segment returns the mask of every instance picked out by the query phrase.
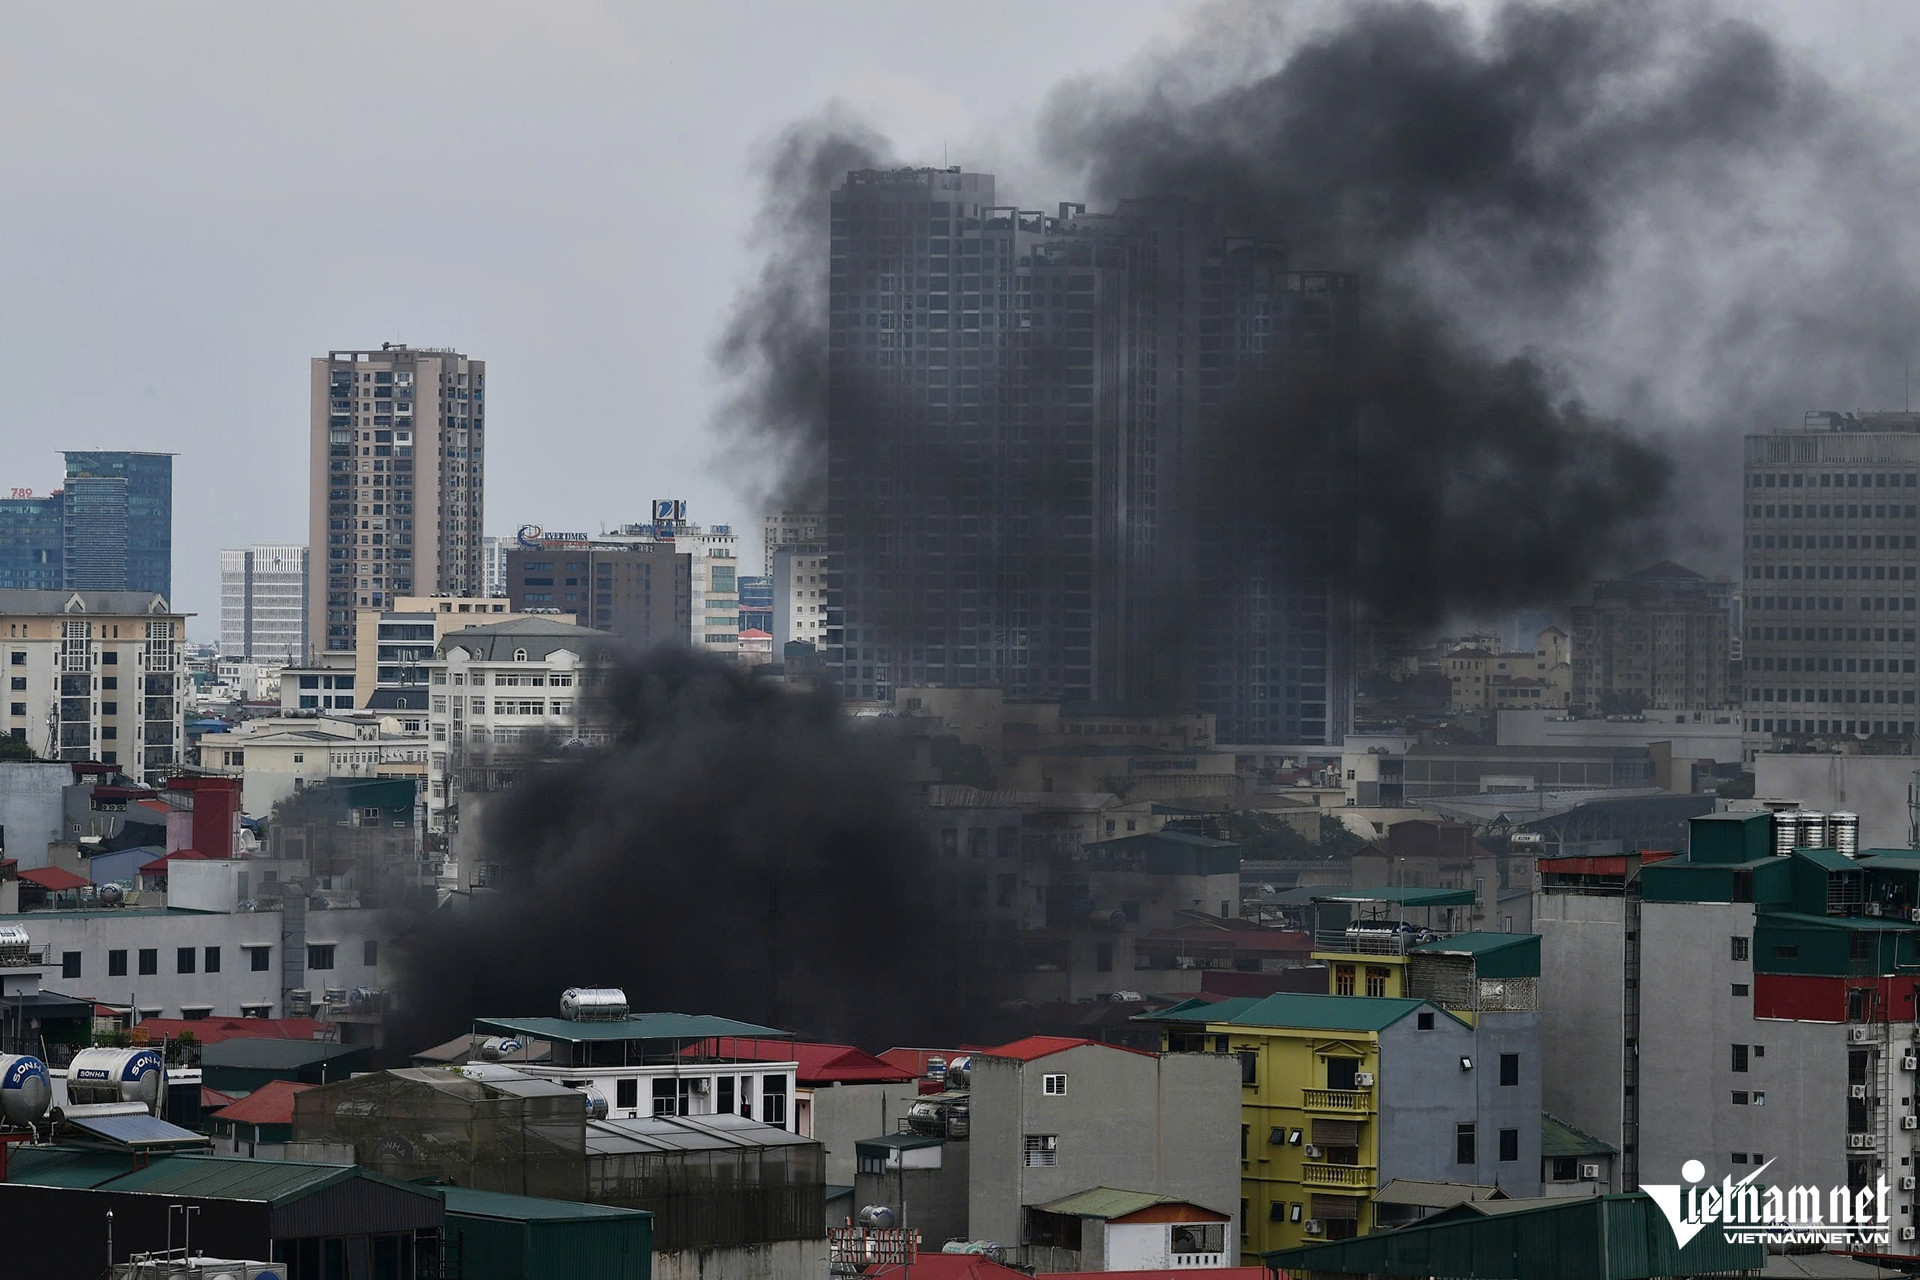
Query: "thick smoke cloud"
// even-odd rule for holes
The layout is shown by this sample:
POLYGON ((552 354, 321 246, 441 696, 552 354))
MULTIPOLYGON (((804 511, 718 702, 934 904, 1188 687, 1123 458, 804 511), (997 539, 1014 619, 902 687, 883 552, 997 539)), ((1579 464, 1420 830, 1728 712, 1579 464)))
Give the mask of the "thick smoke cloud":
POLYGON ((612 743, 529 768, 478 815, 486 858, 501 865, 505 883, 464 911, 425 920, 404 948, 406 1019, 394 1042, 409 1050, 464 1032, 472 1016, 552 1015, 567 986, 621 985, 635 1009, 712 1013, 870 1046, 936 1041, 995 1003, 981 963, 943 895, 897 740, 855 729, 827 692, 796 692, 708 655, 661 646, 614 669, 601 715, 612 743))
MULTIPOLYGON (((1763 29, 1707 3, 1580 0, 1502 5, 1484 23, 1435 3, 1337 5, 1326 22, 1291 31, 1261 7, 1214 8, 1188 46, 1120 79, 1062 86, 1037 129, 1051 189, 1015 193, 1032 208, 1066 196, 1105 210, 1124 200, 1178 198, 1211 205, 1232 232, 1284 245, 1294 268, 1357 272, 1363 297, 1337 358, 1314 368, 1282 360, 1244 371, 1231 407, 1202 424, 1188 505, 1224 494, 1230 516, 1269 520, 1277 536, 1247 542, 1351 563, 1320 565, 1351 584, 1360 615, 1407 624, 1508 606, 1564 604, 1593 578, 1669 548, 1729 571, 1739 432, 1795 423, 1804 408, 1894 403, 1920 309, 1906 281, 1914 257, 1894 177, 1904 166, 1889 137, 1763 29), (1337 479, 1324 504, 1297 502, 1298 477, 1322 467, 1337 479)), ((886 146, 836 116, 794 131, 768 175, 766 274, 740 301, 724 355, 738 387, 729 425, 780 462, 778 497, 810 501, 820 493, 827 396, 823 298, 826 191, 846 155, 883 155, 886 146)), ((840 430, 913 431, 900 413, 836 413, 840 430)), ((1153 607, 1189 618, 1195 601, 1173 580, 1153 607)), ((966 467, 947 467, 956 500, 980 484, 966 467)))

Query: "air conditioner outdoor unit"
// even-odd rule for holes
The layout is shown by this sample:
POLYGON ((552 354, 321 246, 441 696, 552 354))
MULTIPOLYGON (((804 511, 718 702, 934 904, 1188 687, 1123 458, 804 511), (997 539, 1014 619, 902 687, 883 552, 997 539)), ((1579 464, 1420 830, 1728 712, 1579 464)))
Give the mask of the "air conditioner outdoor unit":
POLYGON ((1367 1072, 1357 1072, 1355 1078, 1356 1085, 1360 1088, 1372 1088, 1375 1082, 1375 1077, 1373 1073, 1367 1072))
POLYGON ((1307 1219, 1303 1225, 1305 1233, 1309 1235, 1318 1235, 1323 1233, 1323 1226, 1320 1220, 1314 1219, 1307 1219))
POLYGON ((1865 1100, 1868 1095, 1867 1086, 1864 1084, 1856 1084, 1849 1087, 1849 1097, 1854 1100, 1865 1100))
POLYGON ((1872 1028, 1865 1026, 1856 1026, 1848 1028, 1848 1039, 1850 1043, 1871 1043, 1872 1028))
POLYGON ((1308 1159, 1320 1159, 1322 1156, 1322 1150, 1318 1146, 1309 1144, 1304 1148, 1305 1154, 1308 1159))
POLYGON ((1872 917, 1880 917, 1883 913, 1883 908, 1880 903, 1866 903, 1865 910, 1865 915, 1872 917))
POLYGON ((1580 1164, 1580 1175, 1583 1180, 1598 1180, 1601 1175, 1600 1165, 1595 1163, 1580 1164))
POLYGON ((1912 1052, 1903 1053, 1901 1061, 1902 1069, 1908 1071, 1920 1071, 1920 1055, 1912 1052))
POLYGON ((1914 908, 1909 910, 1909 918, 1911 922, 1920 923, 1920 908, 1914 908))
POLYGON ((1908 1115, 1902 1118, 1902 1129, 1911 1131, 1916 1130, 1920 1130, 1920 1115, 1908 1115))
POLYGON ((1848 1148, 1856 1150, 1869 1150, 1873 1148, 1874 1138, 1872 1134, 1849 1134, 1848 1139, 1848 1148))
POLYGON ((691 1091, 694 1095, 701 1096, 708 1095, 710 1088, 710 1079, 706 1077, 697 1077, 691 1081, 691 1091))
POLYGON ((1915 1175, 1905 1175, 1900 1178, 1900 1189, 1904 1191, 1911 1191, 1916 1190, 1917 1185, 1920 1185, 1920 1179, 1916 1179, 1915 1175))
POLYGON ((1916 1229, 1910 1225, 1899 1229, 1899 1239, 1903 1241, 1913 1241, 1916 1237, 1916 1229))

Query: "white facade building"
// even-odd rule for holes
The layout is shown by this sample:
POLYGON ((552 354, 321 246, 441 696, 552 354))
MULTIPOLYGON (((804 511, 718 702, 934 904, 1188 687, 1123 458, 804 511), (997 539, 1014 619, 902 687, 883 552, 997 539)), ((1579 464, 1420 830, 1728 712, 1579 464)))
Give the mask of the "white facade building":
POLYGON ((285 545, 221 550, 221 616, 220 653, 225 658, 249 662, 284 664, 305 661, 307 653, 308 548, 285 545))
POLYGON ((0 590, 0 644, 4 644, 6 688, 4 732, 29 744, 42 758, 110 763, 140 782, 156 782, 184 760, 183 709, 190 683, 184 645, 186 616, 173 610, 162 596, 145 592, 0 590))
POLYGON ((250 721, 235 732, 202 744, 202 770, 242 778, 242 802, 245 813, 265 817, 279 801, 302 789, 332 778, 425 778, 428 759, 428 738, 423 725, 420 732, 406 732, 404 721, 397 717, 371 717, 351 721, 330 717, 250 721))
POLYGON ((793 641, 806 641, 820 648, 824 643, 828 598, 825 548, 823 544, 802 544, 783 547, 772 553, 770 563, 773 599, 772 653, 774 661, 783 661, 785 644, 793 641))
POLYGON ((779 549, 805 544, 824 543, 826 534, 826 516, 819 512, 782 512, 762 516, 763 547, 762 573, 771 576, 773 572, 774 555, 779 549))

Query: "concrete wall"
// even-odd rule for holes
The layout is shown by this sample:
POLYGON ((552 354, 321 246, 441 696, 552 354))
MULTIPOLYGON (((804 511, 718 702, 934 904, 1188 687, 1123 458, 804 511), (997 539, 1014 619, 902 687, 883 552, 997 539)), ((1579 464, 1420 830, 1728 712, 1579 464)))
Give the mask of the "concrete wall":
POLYGON ((1621 1146, 1624 1018, 1624 896, 1536 893, 1533 906, 1534 930, 1541 936, 1542 972, 1539 984, 1544 1062, 1543 1109, 1562 1120, 1617 1147, 1621 1146))
POLYGON ((1225 1213, 1238 1214, 1240 1089, 1238 1062, 1224 1055, 1149 1055, 1089 1044, 1027 1063, 981 1055, 973 1056, 969 1227, 974 1238, 1021 1243, 1024 1208, 1098 1186, 1172 1194, 1225 1213), (1024 1155, 1025 1136, 1057 1134, 1057 1150, 1053 1167, 1027 1167, 1024 1155), (1044 1095, 1043 1075, 1067 1074, 1065 1095, 1044 1095))
POLYGON ((825 1239, 697 1250, 691 1249, 668 1253, 656 1252, 652 1259, 652 1280, 784 1280, 827 1275, 828 1251, 825 1239))
POLYGON ((1495 1138, 1475 1112, 1479 1046, 1475 1030, 1443 1012, 1436 1012, 1433 1028, 1421 1031, 1417 1014, 1406 1017, 1380 1033, 1380 1064, 1377 1090, 1379 1186, 1394 1178, 1457 1182, 1492 1182, 1481 1170, 1493 1162, 1487 1147, 1495 1138), (1456 1125, 1471 1122, 1479 1126, 1475 1166, 1456 1164, 1456 1125), (1474 1072, 1463 1071, 1458 1063, 1461 1057, 1477 1059, 1474 1072))
POLYGON ((17 860, 21 871, 49 866, 47 844, 63 838, 64 810, 64 788, 74 781, 69 764, 10 761, 0 764, 0 836, 6 857, 17 860))
POLYGON ((1470 1073, 1475 1085, 1479 1132, 1478 1150, 1480 1174, 1474 1181, 1494 1183, 1514 1197, 1532 1197, 1540 1194, 1541 1105, 1544 1067, 1540 1015, 1534 1012, 1482 1013, 1477 1026, 1478 1049, 1474 1069, 1470 1073), (1518 1160, 1502 1161, 1499 1156, 1498 1136, 1503 1129, 1517 1131, 1518 1160), (1518 1055, 1518 1082, 1510 1086, 1501 1084, 1500 1058, 1504 1054, 1518 1055))
POLYGON ((1564 719, 1564 713, 1528 709, 1497 712, 1497 743, 1502 746, 1552 746, 1559 747, 1648 746, 1656 742, 1670 743, 1674 756, 1734 763, 1740 761, 1742 729, 1739 712, 1731 710, 1680 712, 1648 710, 1640 720, 1564 719))
POLYGON ((1646 903, 1642 912, 1641 1181, 1673 1183, 1684 1160, 1703 1160, 1709 1181, 1751 1172, 1751 1166, 1733 1166, 1729 1154, 1758 1152, 1778 1162, 1779 1182, 1789 1185, 1844 1185, 1847 1075, 1845 1029, 1838 1025, 1754 1019, 1751 996, 1733 996, 1732 984, 1753 984, 1752 963, 1732 960, 1732 937, 1752 938, 1755 912, 1750 904, 1646 903), (1763 1045, 1765 1055, 1752 1057, 1746 1073, 1731 1070, 1733 1044, 1763 1045), (1732 1104, 1734 1091, 1767 1093, 1765 1106, 1732 1104))
POLYGON ((1909 756, 1759 754, 1755 762, 1755 796, 1759 799, 1787 799, 1819 812, 1850 811, 1860 815, 1860 848, 1904 848, 1909 846, 1908 788, 1920 770, 1920 758, 1909 756))
POLYGON ((855 1142, 893 1133, 912 1099, 918 1094, 915 1082, 900 1084, 821 1085, 810 1089, 810 1136, 821 1142, 825 1152, 826 1182, 843 1186, 855 1183, 855 1142))
POLYGON ((937 1253, 948 1240, 969 1239, 968 1205, 971 1143, 966 1141, 947 1141, 939 1150, 941 1165, 936 1168, 910 1168, 904 1171, 904 1186, 900 1170, 852 1177, 855 1210, 868 1204, 883 1204, 904 1211, 900 1225, 921 1231, 922 1250, 937 1253))

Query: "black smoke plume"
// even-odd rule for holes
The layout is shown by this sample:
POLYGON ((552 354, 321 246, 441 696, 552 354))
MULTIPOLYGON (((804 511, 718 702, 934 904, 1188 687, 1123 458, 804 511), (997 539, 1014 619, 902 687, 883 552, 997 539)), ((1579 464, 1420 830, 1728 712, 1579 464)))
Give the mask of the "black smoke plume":
MULTIPOLYGON (((1039 208, 1062 195, 1108 209, 1124 201, 1183 200, 1210 207, 1225 232, 1283 246, 1293 268, 1357 273, 1361 298, 1331 359, 1242 362, 1233 397, 1201 424, 1184 500, 1262 529, 1236 552, 1257 576, 1262 555, 1312 564, 1349 586, 1361 616, 1418 624, 1473 610, 1564 603, 1593 577, 1670 547, 1727 560, 1738 432, 1795 422, 1803 408, 1883 401, 1897 383, 1920 312, 1905 274, 1914 256, 1893 174, 1904 166, 1888 135, 1760 26, 1691 0, 1521 0, 1478 22, 1457 9, 1423 2, 1344 4, 1327 23, 1291 30, 1262 7, 1208 9, 1190 45, 1122 79, 1062 86, 1039 121, 1040 151, 1064 190, 1020 193, 1039 208), (1327 476, 1316 501, 1300 501, 1302 476, 1327 476)), ((764 275, 740 300, 725 352, 737 389, 730 426, 780 461, 776 497, 818 500, 829 397, 824 311, 826 191, 844 157, 883 155, 886 145, 835 117, 794 130, 768 176, 764 275)), ((882 438, 920 427, 878 395, 834 387, 836 431, 882 438)), ((918 483, 961 504, 991 486, 980 467, 942 462, 918 483)), ((1191 584, 1174 572, 1149 607, 1190 616, 1191 584)), ((1191 545, 1166 560, 1185 567, 1201 556, 1191 545)))
POLYGON ((855 728, 827 691, 796 692, 709 656, 662 645, 613 668, 603 705, 594 710, 611 742, 528 768, 479 815, 484 859, 500 866, 504 882, 463 911, 425 919, 403 949, 405 1008, 394 1042, 409 1050, 461 1034, 473 1016, 552 1015, 567 986, 621 986, 635 1009, 717 1014, 869 1047, 938 1042, 994 1002, 971 936, 959 925, 932 862, 900 741, 855 728))

